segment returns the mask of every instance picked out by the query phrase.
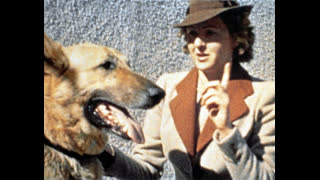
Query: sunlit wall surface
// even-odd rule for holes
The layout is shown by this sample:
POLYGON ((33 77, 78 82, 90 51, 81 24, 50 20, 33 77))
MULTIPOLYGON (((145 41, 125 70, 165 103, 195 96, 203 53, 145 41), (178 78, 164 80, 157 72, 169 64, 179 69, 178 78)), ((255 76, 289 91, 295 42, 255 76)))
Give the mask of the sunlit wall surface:
MULTIPOLYGON (((85 41, 112 47, 119 50, 128 57, 130 65, 133 70, 154 81, 163 73, 189 70, 193 65, 190 57, 182 52, 184 41, 177 36, 179 30, 172 27, 172 25, 181 22, 185 15, 185 11, 188 5, 188 0, 83 0, 79 1, 75 0, 44 0, 44 31, 53 39, 66 46, 85 41)), ((254 47, 254 59, 252 62, 243 64, 250 74, 256 77, 268 80, 275 80, 275 0, 240 0, 240 4, 245 5, 249 4, 254 6, 250 19, 254 27, 254 32, 256 35, 256 39, 254 47)), ((111 136, 110 141, 117 147, 125 152, 129 153, 133 145, 131 142, 124 141, 117 137, 111 136)), ((170 164, 166 162, 164 175, 161 179, 174 179, 174 175, 170 164)), ((138 110, 131 111, 131 114, 142 124, 145 111, 138 110)))

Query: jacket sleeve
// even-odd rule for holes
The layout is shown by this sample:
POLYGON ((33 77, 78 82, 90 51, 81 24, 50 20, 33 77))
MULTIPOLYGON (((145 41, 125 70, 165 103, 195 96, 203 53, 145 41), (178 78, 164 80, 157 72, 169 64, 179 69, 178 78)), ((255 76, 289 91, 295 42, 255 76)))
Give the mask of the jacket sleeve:
MULTIPOLYGON (((165 163, 166 159, 163 154, 162 149, 162 145, 160 135, 161 118, 163 99, 159 104, 154 107, 146 112, 146 118, 145 118, 143 130, 145 138, 145 144, 137 144, 133 150, 132 155, 125 155, 124 153, 113 147, 114 155, 114 161, 105 171, 105 175, 110 176, 117 177, 121 179, 160 179, 163 168, 163 164, 165 163)), ((157 85, 165 90, 165 79, 162 75, 157 82, 157 85)))
POLYGON ((242 137, 236 126, 233 130, 232 133, 223 139, 219 139, 219 133, 217 130, 212 136, 223 154, 227 168, 233 179, 241 180, 245 179, 264 180, 268 180, 275 179, 275 92, 274 83, 271 82, 257 98, 255 117, 256 118, 253 130, 252 130, 250 139, 247 141, 242 137))

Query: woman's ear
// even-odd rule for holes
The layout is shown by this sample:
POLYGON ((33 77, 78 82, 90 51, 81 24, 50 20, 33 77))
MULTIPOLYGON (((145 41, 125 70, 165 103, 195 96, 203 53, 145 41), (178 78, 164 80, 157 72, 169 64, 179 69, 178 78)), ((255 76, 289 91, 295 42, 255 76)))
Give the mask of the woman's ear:
POLYGON ((240 55, 243 55, 245 51, 243 48, 239 48, 238 52, 239 50, 238 54, 240 55))
POLYGON ((243 55, 248 47, 249 47, 249 43, 248 43, 247 39, 239 37, 237 37, 236 40, 235 39, 233 46, 234 44, 234 48, 238 47, 237 50, 238 48, 238 53, 239 55, 243 55))

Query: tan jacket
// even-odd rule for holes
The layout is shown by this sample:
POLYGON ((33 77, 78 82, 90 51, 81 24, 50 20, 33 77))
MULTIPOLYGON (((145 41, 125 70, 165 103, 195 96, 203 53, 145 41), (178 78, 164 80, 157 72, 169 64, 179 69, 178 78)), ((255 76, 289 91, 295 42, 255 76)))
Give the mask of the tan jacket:
POLYGON ((195 109, 195 92, 197 76, 197 71, 194 69, 189 72, 185 72, 166 74, 160 77, 157 84, 166 91, 166 97, 160 104, 147 112, 144 124, 144 131, 146 140, 145 144, 137 145, 134 149, 132 158, 128 157, 116 149, 116 162, 107 170, 107 174, 130 179, 157 179, 161 174, 163 164, 168 159, 173 166, 175 171, 176 179, 229 179, 248 180, 255 179, 259 180, 270 179, 275 179, 275 87, 274 82, 253 79, 242 69, 236 73, 232 73, 228 88, 228 92, 230 99, 230 119, 235 127, 230 135, 221 140, 211 121, 207 121, 202 131, 197 139, 193 138, 195 133, 195 124, 197 115, 195 109), (197 163, 191 163, 193 159, 197 163), (192 166, 192 164, 198 164, 198 166, 192 166))

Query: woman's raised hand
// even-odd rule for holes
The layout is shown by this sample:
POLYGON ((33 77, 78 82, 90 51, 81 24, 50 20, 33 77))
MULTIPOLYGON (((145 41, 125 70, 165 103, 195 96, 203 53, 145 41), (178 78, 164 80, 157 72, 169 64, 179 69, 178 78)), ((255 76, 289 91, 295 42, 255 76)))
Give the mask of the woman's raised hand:
POLYGON ((205 89, 202 93, 201 104, 201 106, 206 106, 209 112, 209 117, 213 122, 218 130, 220 130, 220 135, 224 137, 225 136, 231 131, 233 127, 231 122, 229 118, 229 101, 230 103, 228 92, 227 94, 227 89, 230 77, 231 69, 231 63, 226 63, 224 67, 224 69, 221 81, 216 80, 214 81, 209 81, 206 85, 205 89))

